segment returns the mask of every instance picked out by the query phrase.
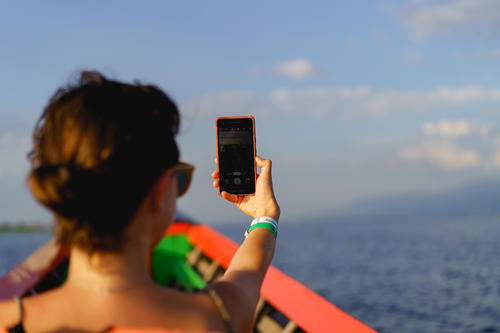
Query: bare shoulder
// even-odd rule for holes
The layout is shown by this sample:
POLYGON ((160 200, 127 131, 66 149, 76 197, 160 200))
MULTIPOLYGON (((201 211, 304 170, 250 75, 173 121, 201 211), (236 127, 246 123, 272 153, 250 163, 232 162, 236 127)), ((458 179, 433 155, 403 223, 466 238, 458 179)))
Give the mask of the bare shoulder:
POLYGON ((197 330, 202 329, 206 329, 214 331, 223 331, 226 327, 224 322, 214 302, 206 292, 191 293, 167 288, 163 288, 163 290, 157 293, 156 302, 153 312, 156 312, 176 327, 180 327, 184 329, 192 329, 197 330))
POLYGON ((210 299, 203 293, 192 293, 168 288, 160 287, 148 300, 155 301, 157 308, 172 313, 178 312, 185 313, 191 313, 196 312, 199 314, 203 314, 213 309, 210 299))
POLYGON ((8 300, 0 301, 0 328, 7 327, 9 327, 17 324, 17 322, 19 319, 19 315, 17 306, 16 302, 12 299, 13 300, 8 300))
MULTIPOLYGON (((230 315, 233 328, 238 332, 249 332, 253 324, 254 310, 248 298, 244 292, 234 284, 228 281, 218 281, 209 285, 204 289, 211 289, 215 290, 222 303, 222 305, 229 314, 230 315)), ((219 305, 217 305, 215 300, 211 299, 212 309, 215 309, 221 317, 219 305)))

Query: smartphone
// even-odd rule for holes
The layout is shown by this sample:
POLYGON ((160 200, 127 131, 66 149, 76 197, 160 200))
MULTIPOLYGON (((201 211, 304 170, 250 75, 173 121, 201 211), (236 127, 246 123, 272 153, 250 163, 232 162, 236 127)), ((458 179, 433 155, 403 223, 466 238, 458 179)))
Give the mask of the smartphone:
POLYGON ((256 156, 255 123, 253 116, 248 116, 244 117, 220 117, 216 119, 217 145, 219 174, 220 192, 225 191, 232 194, 239 195, 251 195, 255 194, 256 175, 255 154, 256 156))

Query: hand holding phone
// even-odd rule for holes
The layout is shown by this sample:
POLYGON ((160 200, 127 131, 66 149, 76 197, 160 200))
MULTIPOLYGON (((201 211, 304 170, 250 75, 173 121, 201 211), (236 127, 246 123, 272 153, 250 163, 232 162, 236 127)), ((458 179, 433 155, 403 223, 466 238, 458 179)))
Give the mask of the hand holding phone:
MULTIPOLYGON (((252 217, 268 216, 278 221, 280 214, 280 208, 275 197, 272 182, 272 164, 271 160, 263 159, 258 156, 257 155, 255 160, 257 165, 261 170, 261 174, 257 176, 255 196, 244 196, 231 194, 225 191, 221 191, 221 196, 228 201, 233 203, 246 214, 252 217)), ((219 189, 220 182, 219 177, 219 171, 215 170, 212 174, 213 182, 213 186, 219 189)), ((215 162, 218 162, 216 158, 215 162)))

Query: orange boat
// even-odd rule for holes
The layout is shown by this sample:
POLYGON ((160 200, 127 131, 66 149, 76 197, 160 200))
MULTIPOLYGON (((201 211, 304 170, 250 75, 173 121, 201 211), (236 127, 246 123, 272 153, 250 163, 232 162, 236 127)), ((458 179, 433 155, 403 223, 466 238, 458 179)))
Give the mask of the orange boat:
MULTIPOLYGON (((166 231, 164 237, 152 253, 152 276, 157 283, 167 286, 189 291, 202 288, 208 283, 223 275, 238 247, 236 243, 207 226, 188 222, 176 221, 166 231)), ((273 266, 270 266, 261 289, 261 297, 256 311, 255 332, 269 333, 280 332, 292 333, 305 332, 324 332, 373 333, 374 330, 341 310, 302 284, 288 276, 273 266)), ((53 241, 49 241, 29 256, 17 266, 0 278, 0 300, 22 295, 26 296, 39 293, 56 287, 63 283, 66 277, 69 260, 67 251, 58 248, 53 241)), ((146 330, 133 330, 139 332, 150 332, 146 330)))

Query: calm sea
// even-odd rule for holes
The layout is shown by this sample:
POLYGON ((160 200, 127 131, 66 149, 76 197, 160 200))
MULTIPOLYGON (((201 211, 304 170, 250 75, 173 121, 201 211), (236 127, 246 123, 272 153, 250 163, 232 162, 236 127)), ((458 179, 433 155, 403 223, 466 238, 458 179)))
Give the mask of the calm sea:
MULTIPOLYGON (((460 219, 422 220, 335 220, 328 223, 316 223, 288 224, 282 220, 277 253, 273 264, 305 284, 347 312, 381 332, 483 332, 500 332, 500 218, 464 218, 460 219)), ((49 233, 26 234, 0 234, 0 275, 49 238, 49 233)), ((243 225, 215 227, 238 242, 242 239, 243 225)))

